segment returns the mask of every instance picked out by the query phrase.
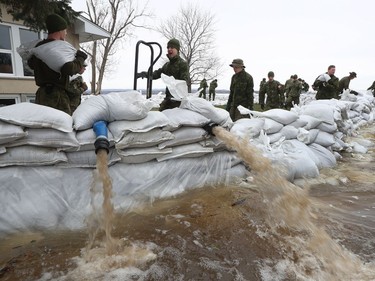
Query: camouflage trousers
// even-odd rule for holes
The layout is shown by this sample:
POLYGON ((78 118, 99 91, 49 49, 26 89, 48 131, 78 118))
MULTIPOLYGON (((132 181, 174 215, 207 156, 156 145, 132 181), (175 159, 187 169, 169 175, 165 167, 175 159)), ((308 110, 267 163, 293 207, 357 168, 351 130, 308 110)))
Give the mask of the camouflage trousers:
POLYGON ((248 114, 244 115, 243 116, 237 108, 237 106, 231 106, 229 110, 229 113, 231 118, 233 122, 237 121, 238 119, 245 118, 249 118, 250 116, 248 114))
POLYGON ((211 96, 213 101, 215 100, 215 91, 209 91, 209 101, 211 101, 211 96))
POLYGON ((70 104, 70 99, 67 92, 63 89, 52 85, 48 86, 42 86, 37 90, 36 95, 35 103, 38 104, 54 108, 65 112, 70 115, 72 114, 70 104))
POLYGON ((204 97, 202 98, 206 99, 206 89, 202 89, 200 92, 199 97, 204 97))
POLYGON ((167 97, 165 98, 164 99, 160 105, 159 110, 159 111, 163 111, 163 110, 175 108, 180 106, 181 102, 179 101, 172 100, 171 98, 167 97))
POLYGON ((294 104, 298 105, 300 101, 300 97, 299 95, 295 96, 293 96, 289 95, 286 99, 285 105, 287 110, 289 110, 293 107, 293 103, 294 104))

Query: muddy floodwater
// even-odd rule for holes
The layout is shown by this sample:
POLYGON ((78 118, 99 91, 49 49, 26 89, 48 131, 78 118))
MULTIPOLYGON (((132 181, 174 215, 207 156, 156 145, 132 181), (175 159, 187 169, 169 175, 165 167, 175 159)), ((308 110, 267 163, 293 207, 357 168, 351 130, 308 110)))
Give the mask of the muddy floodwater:
MULTIPOLYGON (((256 170, 254 178, 235 186, 219 186, 194 189, 172 198, 167 198, 145 203, 127 213, 115 213, 111 235, 117 248, 109 254, 106 248, 106 231, 98 232, 94 241, 89 239, 91 230, 57 232, 38 231, 31 233, 22 233, 0 238, 0 280, 21 281, 34 280, 254 280, 375 280, 375 152, 372 146, 367 154, 342 153, 343 157, 334 169, 321 170, 320 178, 297 182, 299 187, 283 180, 272 166, 253 151, 245 161, 256 170)), ((361 134, 367 139, 375 141, 374 127, 361 129, 361 134)), ((250 151, 240 151, 245 154, 250 151)))

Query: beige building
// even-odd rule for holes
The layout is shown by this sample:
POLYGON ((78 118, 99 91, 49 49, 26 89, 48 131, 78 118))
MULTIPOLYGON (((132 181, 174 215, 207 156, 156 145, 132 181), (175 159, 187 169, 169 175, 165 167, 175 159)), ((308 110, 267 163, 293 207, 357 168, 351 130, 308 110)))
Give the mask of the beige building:
MULTIPOLYGON (((8 105, 21 102, 33 102, 35 98, 35 94, 37 87, 34 82, 33 71, 27 65, 26 61, 22 60, 21 56, 17 52, 17 48, 22 44, 36 40, 46 38, 47 34, 43 32, 38 32, 32 31, 20 22, 14 22, 11 15, 8 15, 4 6, 0 4, 2 12, 2 22, 0 22, 0 106, 8 105)), ((80 43, 93 41, 110 37, 109 33, 103 29, 82 16, 79 16, 68 30, 67 41, 78 49, 80 43)))

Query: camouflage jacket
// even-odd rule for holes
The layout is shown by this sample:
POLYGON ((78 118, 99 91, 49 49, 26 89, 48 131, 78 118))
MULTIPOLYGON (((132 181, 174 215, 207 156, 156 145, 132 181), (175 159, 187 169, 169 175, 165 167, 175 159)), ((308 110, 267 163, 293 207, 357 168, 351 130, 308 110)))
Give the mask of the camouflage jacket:
MULTIPOLYGON (((56 72, 51 69, 40 59, 33 55, 28 61, 28 64, 34 71, 35 82, 37 86, 44 86, 49 84, 65 89, 68 87, 69 81, 69 76, 79 73, 84 63, 84 59, 78 56, 74 61, 63 64, 65 65, 61 69, 61 73, 56 72)), ((37 44, 36 47, 50 42, 54 39, 45 39, 37 44)))
POLYGON ((324 82, 317 79, 314 81, 313 86, 314 89, 317 89, 316 99, 326 99, 337 98, 338 96, 339 84, 339 80, 336 76, 332 75, 330 80, 327 81, 329 82, 324 82))
POLYGON ((237 73, 232 76, 230 88, 230 92, 226 108, 228 112, 232 106, 236 107, 240 105, 244 106, 246 108, 253 109, 253 101, 254 97, 253 94, 254 90, 254 86, 253 77, 248 73, 244 70, 237 73))
POLYGON ((218 85, 217 81, 214 80, 210 82, 209 91, 212 92, 216 89, 218 85))
POLYGON ((339 88, 338 92, 341 93, 343 92, 343 90, 349 89, 350 80, 349 76, 346 76, 341 79, 340 78, 339 84, 339 88))
POLYGON ((203 80, 200 82, 200 86, 199 89, 206 89, 208 86, 207 82, 205 81, 207 80, 203 80))
MULTIPOLYGON (((169 62, 165 63, 162 67, 157 70, 156 69, 153 73, 153 79, 158 79, 161 77, 161 73, 169 76, 173 76, 175 79, 188 81, 189 78, 188 65, 179 55, 176 56, 172 58, 169 58, 169 62)), ((171 98, 172 96, 167 87, 166 92, 166 97, 171 98)))
POLYGON ((265 96, 267 93, 267 96, 266 105, 273 108, 278 108, 284 101, 283 85, 279 82, 275 80, 270 81, 269 79, 262 88, 259 93, 259 104, 264 105, 265 96))
POLYGON ((297 80, 293 80, 289 85, 288 92, 288 96, 293 97, 299 97, 302 90, 302 84, 301 82, 297 80))

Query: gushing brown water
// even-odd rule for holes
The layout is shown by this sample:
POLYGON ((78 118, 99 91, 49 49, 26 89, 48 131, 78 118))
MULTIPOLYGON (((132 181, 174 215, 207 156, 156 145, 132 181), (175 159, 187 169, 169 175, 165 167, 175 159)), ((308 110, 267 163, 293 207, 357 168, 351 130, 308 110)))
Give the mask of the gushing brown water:
MULTIPOLYGON (((89 253, 89 251, 94 245, 99 231, 103 230, 105 234, 104 241, 104 245, 107 255, 111 255, 115 253, 119 241, 112 237, 112 233, 114 218, 115 217, 114 208, 111 200, 112 198, 112 182, 110 177, 108 173, 108 168, 107 151, 103 149, 98 149, 97 156, 96 171, 94 171, 94 179, 91 191, 94 196, 96 192, 98 185, 101 185, 103 197, 102 210, 98 210, 87 220, 88 224, 89 234, 89 239, 87 248, 86 253, 89 253)), ((96 209, 94 201, 92 203, 93 209, 96 209)))
MULTIPOLYGON (((331 239, 327 232, 316 224, 316 216, 313 212, 313 205, 309 196, 307 188, 303 189, 294 185, 281 176, 279 167, 272 166, 270 160, 262 156, 261 151, 255 147, 248 144, 248 141, 236 138, 231 133, 220 127, 214 127, 213 133, 229 147, 237 151, 238 154, 251 169, 255 173, 254 180, 255 185, 261 187, 260 192, 264 201, 267 205, 268 217, 266 220, 272 232, 277 235, 281 233, 285 237, 290 236, 284 241, 288 243, 287 247, 293 251, 297 257, 295 258, 297 263, 308 257, 298 256, 298 253, 312 252, 316 258, 322 265, 324 276, 311 276, 320 280, 355 280, 348 276, 355 276, 360 273, 362 264, 360 260, 351 253, 345 250, 339 245, 331 239), (301 247, 303 248, 309 251, 301 251, 301 247)), ((362 276, 360 280, 371 280, 362 276)))

